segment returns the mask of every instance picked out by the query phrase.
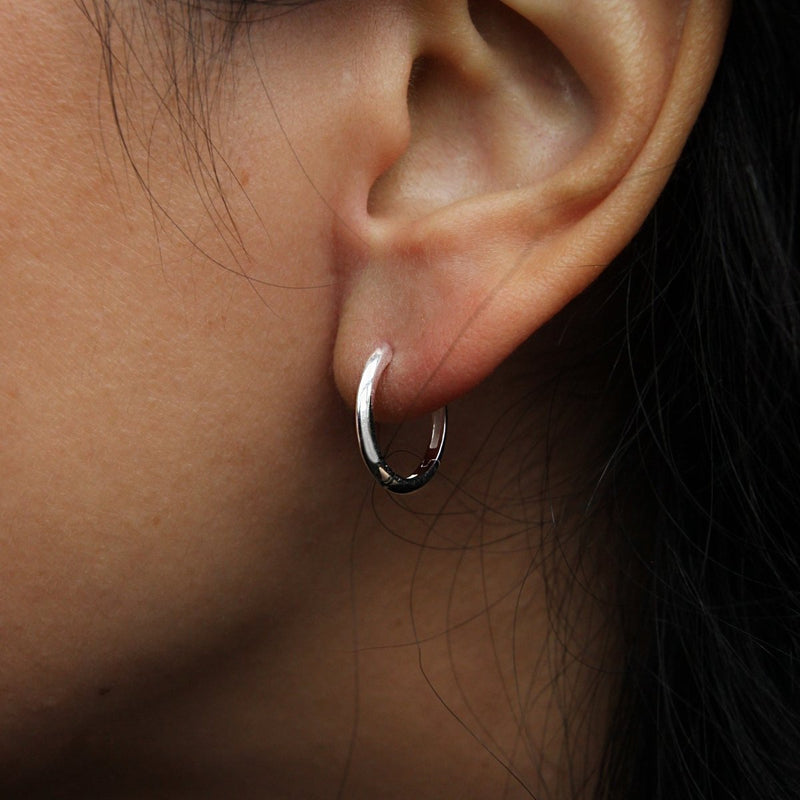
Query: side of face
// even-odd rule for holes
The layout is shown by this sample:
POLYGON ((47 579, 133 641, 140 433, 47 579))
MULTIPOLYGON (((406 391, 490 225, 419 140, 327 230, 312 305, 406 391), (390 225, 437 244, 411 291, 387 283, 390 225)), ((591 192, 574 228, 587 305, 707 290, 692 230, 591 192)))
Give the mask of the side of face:
MULTIPOLYGON (((289 10, 252 4, 247 24, 220 19, 220 4, 104 2, 78 4, 43 0, 0 10, 0 275, 0 759, 35 758, 111 713, 156 695, 257 635, 276 664, 302 636, 308 664, 322 636, 339 636, 328 652, 352 650, 351 546, 357 521, 374 523, 363 626, 382 633, 390 606, 406 612, 416 553, 406 553, 403 573, 390 561, 385 529, 363 510, 368 481, 353 441, 351 410, 361 367, 378 342, 390 341, 395 351, 375 409, 381 421, 414 418, 483 387, 488 374, 592 282, 634 234, 670 173, 709 85, 724 34, 725 3, 613 2, 314 2, 289 10)), ((392 663, 375 684, 401 686, 392 663)), ((319 679, 331 681, 331 665, 318 662, 319 679)))
MULTIPOLYGON (((3 278, 0 318, 0 488, 2 747, 14 749, 19 737, 67 728, 91 709, 103 685, 129 685, 134 696, 151 678, 221 648, 241 627, 281 615, 325 554, 308 543, 328 536, 339 512, 329 511, 360 466, 352 444, 350 416, 334 389, 329 366, 337 302, 334 212, 324 200, 344 192, 336 161, 321 156, 331 132, 331 105, 345 106, 359 90, 352 54, 358 52, 359 24, 321 6, 257 25, 254 40, 233 43, 215 85, 214 66, 165 15, 186 13, 169 5, 115 4, 105 55, 93 24, 104 25, 103 8, 84 14, 75 4, 52 1, 2 10, 0 54, 4 106, 0 143, 0 268, 3 278), (185 59, 207 76, 193 77, 185 59)), ((209 42, 225 36, 225 24, 197 11, 209 42)))

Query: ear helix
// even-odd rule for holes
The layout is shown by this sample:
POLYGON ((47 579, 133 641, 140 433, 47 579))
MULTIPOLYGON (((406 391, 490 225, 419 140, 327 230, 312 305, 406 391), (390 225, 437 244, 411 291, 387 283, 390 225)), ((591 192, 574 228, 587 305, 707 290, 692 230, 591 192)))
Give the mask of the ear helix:
POLYGON ((418 490, 430 480, 438 469, 446 435, 447 419, 446 407, 440 408, 432 414, 432 427, 430 441, 426 452, 416 471, 407 477, 403 477, 394 472, 386 462, 377 443, 373 413, 373 405, 377 387, 382 375, 392 358, 392 348, 387 344, 382 344, 374 351, 365 364, 357 394, 355 417, 357 437, 364 463, 375 478, 385 489, 397 493, 410 493, 418 490))

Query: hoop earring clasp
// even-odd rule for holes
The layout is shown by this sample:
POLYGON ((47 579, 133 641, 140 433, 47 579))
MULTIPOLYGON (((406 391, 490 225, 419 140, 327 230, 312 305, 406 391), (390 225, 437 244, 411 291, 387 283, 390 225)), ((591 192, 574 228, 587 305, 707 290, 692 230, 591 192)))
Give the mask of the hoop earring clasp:
POLYGON ((431 436, 426 453, 415 472, 404 478, 393 471, 386 462, 377 443, 373 413, 373 406, 377 385, 384 370, 392 359, 392 349, 387 343, 378 347, 367 360, 358 389, 355 416, 357 437, 364 462, 377 481, 387 490, 397 493, 408 493, 416 491, 423 486, 431 479, 438 469, 446 435, 447 419, 446 406, 432 413, 432 425, 431 436))

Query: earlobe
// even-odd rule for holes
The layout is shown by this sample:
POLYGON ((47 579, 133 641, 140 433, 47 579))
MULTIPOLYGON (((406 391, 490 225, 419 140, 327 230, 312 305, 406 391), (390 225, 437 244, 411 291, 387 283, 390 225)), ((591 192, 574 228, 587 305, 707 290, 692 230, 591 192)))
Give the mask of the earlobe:
POLYGON ((348 220, 341 256, 358 267, 343 270, 341 306, 333 366, 341 393, 352 405, 365 358, 383 341, 391 343, 395 358, 375 404, 377 417, 399 419, 433 410, 476 385, 516 347, 588 285, 631 239, 654 203, 689 132, 709 86, 721 48, 727 16, 725 4, 703 0, 679 6, 666 0, 584 0, 575 3, 532 0, 447 1, 415 17, 407 62, 416 63, 405 109, 411 133, 407 150, 374 181, 358 214, 348 220))

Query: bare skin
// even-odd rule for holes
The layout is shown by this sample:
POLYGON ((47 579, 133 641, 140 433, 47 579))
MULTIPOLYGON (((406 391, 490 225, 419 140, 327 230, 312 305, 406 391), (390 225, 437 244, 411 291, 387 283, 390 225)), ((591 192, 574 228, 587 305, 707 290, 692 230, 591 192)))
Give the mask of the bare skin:
POLYGON ((651 81, 621 114, 637 49, 620 47, 587 66, 569 55, 586 33, 540 3, 478 4, 471 19, 464 4, 321 2, 242 29, 227 48, 224 24, 200 13, 204 42, 188 60, 181 5, 113 4, 105 54, 96 29, 105 11, 52 0, 0 10, 0 271, 0 773, 4 797, 54 797, 57 789, 85 798, 580 797, 589 791, 613 697, 618 642, 608 564, 614 550, 605 519, 578 520, 615 408, 594 406, 602 372, 579 377, 584 394, 552 415, 555 334, 544 331, 513 358, 507 356, 596 277, 600 267, 527 276, 539 289, 527 313, 515 282, 526 277, 532 237, 541 263, 605 264, 633 233, 667 176, 649 169, 632 190, 624 172, 636 163, 669 163, 691 126, 722 40, 725 12, 709 2, 675 15, 654 0, 634 13, 623 3, 586 3, 592 14, 615 13, 650 49, 651 81), (418 449, 427 435, 425 411, 448 401, 453 435, 438 482, 403 507, 377 490, 359 460, 352 428, 353 382, 376 339, 392 340, 398 354, 378 408, 382 418, 409 419, 396 444, 418 449), (440 153, 472 118, 494 131, 497 115, 512 116, 490 148, 474 130, 465 171, 440 153), (542 145, 538 156, 519 144, 531 111, 542 145), (605 154, 591 176, 581 167, 588 152, 605 154), (455 274, 465 251, 476 255, 467 276, 455 274), (521 32, 537 44, 532 62, 521 32), (537 207, 536 226, 519 221, 537 207), (482 312, 487 291, 498 303, 482 312))

